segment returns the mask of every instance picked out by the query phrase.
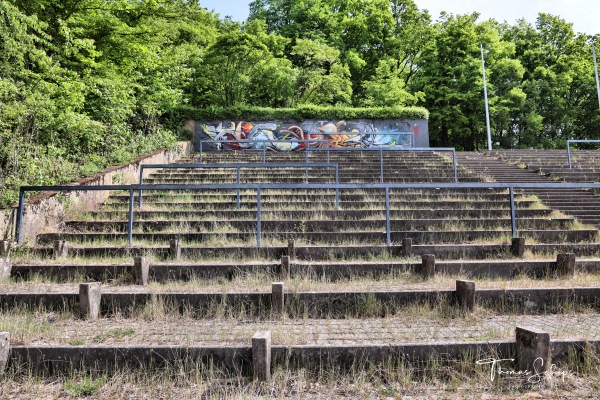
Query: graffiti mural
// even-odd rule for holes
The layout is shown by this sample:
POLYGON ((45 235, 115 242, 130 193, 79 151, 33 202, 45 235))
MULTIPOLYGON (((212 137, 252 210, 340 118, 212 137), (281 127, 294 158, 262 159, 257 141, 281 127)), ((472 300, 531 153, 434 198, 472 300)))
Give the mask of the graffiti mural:
POLYGON ((308 147, 329 147, 333 148, 394 146, 403 147, 429 147, 427 120, 364 120, 348 121, 307 120, 302 122, 289 122, 275 121, 265 122, 237 121, 195 122, 195 148, 199 151, 199 142, 203 141, 203 150, 224 150, 265 149, 275 151, 301 151, 308 147), (316 140, 313 142, 300 142, 303 140, 316 140))

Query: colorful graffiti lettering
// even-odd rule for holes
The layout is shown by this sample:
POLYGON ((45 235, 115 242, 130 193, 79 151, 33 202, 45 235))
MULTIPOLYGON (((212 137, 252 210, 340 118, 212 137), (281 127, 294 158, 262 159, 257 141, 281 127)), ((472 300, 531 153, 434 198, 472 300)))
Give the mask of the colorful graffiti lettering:
POLYGON ((237 150, 252 149, 266 149, 276 151, 300 151, 308 147, 329 147, 333 148, 350 147, 372 147, 387 146, 414 147, 415 139, 420 131, 417 124, 411 125, 410 121, 383 121, 377 125, 371 121, 336 121, 308 120, 299 124, 275 122, 225 121, 213 124, 201 123, 201 140, 211 143, 216 150, 227 149, 237 150), (321 142, 297 142, 300 140, 318 140, 321 142))

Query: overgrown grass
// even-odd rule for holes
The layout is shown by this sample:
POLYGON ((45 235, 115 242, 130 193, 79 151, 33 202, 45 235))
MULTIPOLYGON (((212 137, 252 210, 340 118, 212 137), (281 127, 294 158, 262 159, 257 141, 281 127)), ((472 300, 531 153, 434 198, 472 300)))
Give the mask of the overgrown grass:
MULTIPOLYGON (((488 358, 502 358, 497 354, 485 352, 466 353, 456 360, 440 356, 421 361, 412 361, 395 358, 389 358, 378 363, 358 361, 345 368, 327 363, 312 368, 302 368, 281 360, 273 366, 271 380, 267 383, 253 381, 246 372, 231 370, 225 372, 212 363, 177 362, 160 369, 149 367, 134 369, 123 367, 109 374, 99 371, 86 373, 74 372, 46 377, 33 374, 26 368, 11 367, 7 375, 12 385, 0 385, 0 396, 4 398, 39 398, 43 395, 54 398, 66 396, 91 396, 100 400, 113 399, 148 398, 175 399, 187 398, 212 399, 314 398, 319 399, 364 398, 437 398, 452 399, 457 398, 472 399, 490 396, 502 400, 533 396, 548 399, 568 398, 572 396, 575 388, 579 398, 593 398, 600 387, 600 361, 593 351, 586 348, 583 352, 586 362, 580 363, 575 354, 567 360, 556 361, 556 371, 565 375, 546 376, 538 383, 533 384, 524 378, 506 376, 492 382, 488 365, 477 365, 476 361, 488 358)), ((509 364, 504 367, 511 371, 514 367, 509 364)))

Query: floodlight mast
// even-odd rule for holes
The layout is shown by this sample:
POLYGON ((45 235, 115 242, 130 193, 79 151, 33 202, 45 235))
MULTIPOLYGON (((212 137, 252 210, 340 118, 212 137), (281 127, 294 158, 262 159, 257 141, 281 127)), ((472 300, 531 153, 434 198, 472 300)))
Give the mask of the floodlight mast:
POLYGON ((488 100, 487 87, 484 56, 483 48, 482 44, 480 44, 482 64, 483 78, 484 92, 485 102, 486 120, 487 134, 488 146, 488 150, 492 151, 492 146, 491 131, 490 122, 489 109, 488 100))
POLYGON ((593 58, 595 71, 595 75, 597 87, 598 97, 599 105, 599 109, 600 107, 600 81, 598 73, 598 69, 596 56, 594 44, 592 43, 593 58))

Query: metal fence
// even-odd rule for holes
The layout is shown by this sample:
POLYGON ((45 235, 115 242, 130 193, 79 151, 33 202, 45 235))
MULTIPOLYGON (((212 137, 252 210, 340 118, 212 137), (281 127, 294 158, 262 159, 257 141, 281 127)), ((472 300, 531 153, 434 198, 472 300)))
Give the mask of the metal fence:
MULTIPOLYGON (((398 132, 388 131, 366 132, 324 132, 316 131, 314 132, 305 132, 305 134, 310 135, 329 135, 331 136, 336 135, 355 136, 372 137, 371 145, 376 146, 392 146, 394 145, 382 144, 373 144, 375 137, 380 136, 401 136, 408 137, 410 145, 406 146, 402 144, 396 144, 405 147, 414 147, 415 143, 414 138, 415 134, 411 132, 398 132)), ((365 145, 365 142, 354 142, 357 144, 365 145)))
POLYGON ((64 186, 24 186, 20 188, 19 203, 17 213, 17 224, 15 234, 16 242, 21 243, 21 233, 24 205, 24 196, 26 192, 39 191, 97 191, 106 190, 110 191, 119 190, 129 192, 128 228, 128 242, 132 243, 132 236, 134 216, 134 191, 145 190, 162 191, 177 190, 256 190, 257 214, 257 247, 261 247, 261 191, 276 189, 305 190, 309 189, 320 190, 355 190, 378 189, 385 191, 386 234, 386 245, 391 247, 390 208, 390 189, 509 189, 509 194, 512 236, 517 237, 514 193, 514 189, 600 189, 600 183, 463 183, 389 183, 387 184, 199 184, 181 185, 169 184, 147 185, 64 186))
POLYGON ((383 153, 384 151, 405 152, 452 152, 452 162, 453 166, 454 182, 458 182, 457 164, 456 157, 456 152, 454 148, 406 148, 390 146, 382 146, 375 148, 347 148, 343 147, 339 148, 307 148, 305 154, 305 162, 308 164, 310 153, 317 151, 327 151, 327 163, 330 159, 330 151, 360 151, 361 153, 364 151, 379 151, 380 171, 380 183, 384 183, 384 166, 383 153))
MULTIPOLYGON (((286 143, 290 144, 299 143, 329 143, 329 141, 324 139, 290 140, 279 140, 275 139, 271 140, 249 140, 245 139, 233 140, 206 140, 200 139, 199 146, 200 155, 199 156, 199 162, 202 163, 203 161, 203 144, 207 143, 211 145, 215 145, 225 143, 264 143, 262 144, 271 143, 286 143)), ((254 148, 240 149, 243 151, 258 151, 262 150, 262 162, 265 163, 266 161, 266 156, 267 146, 262 146, 262 148, 254 148)))
MULTIPOLYGON (((309 163, 310 153, 317 151, 326 151, 326 162, 330 163, 330 152, 335 151, 358 151, 362 153, 364 151, 379 151, 380 169, 380 183, 384 183, 384 167, 383 152, 388 151, 427 152, 451 152, 454 178, 454 182, 458 182, 458 178, 456 154, 455 148, 409 148, 394 146, 380 146, 378 147, 367 148, 359 147, 337 147, 333 148, 329 147, 309 147, 305 148, 305 163, 309 163)), ((200 144, 200 150, 199 163, 203 163, 202 145, 203 141, 201 139, 200 144)), ((249 142, 246 140, 225 140, 220 142, 230 143, 245 142, 249 142)), ((266 147, 262 147, 263 157, 262 162, 266 164, 266 147)), ((309 140, 307 141, 296 141, 299 142, 329 142, 326 140, 309 140)), ((255 141, 258 142, 270 142, 268 141, 255 141)), ((287 143, 291 141, 283 141, 287 143)))
MULTIPOLYGON (((401 146, 405 148, 408 147, 412 148, 415 144, 414 133, 408 132, 392 132, 388 131, 368 132, 318 132, 307 132, 306 135, 318 135, 327 136, 340 135, 372 137, 370 145, 375 147, 382 146, 395 146, 393 145, 374 143, 377 136, 403 136, 409 138, 409 145, 396 144, 395 147, 401 146)), ((255 140, 249 139, 233 139, 229 140, 211 139, 200 139, 199 146, 200 153, 204 152, 203 151, 204 142, 213 146, 218 145, 236 143, 256 143, 260 144, 273 143, 330 143, 330 140, 322 139, 298 139, 295 138, 291 139, 259 139, 255 140)), ((261 148, 246 148, 241 150, 263 150, 263 162, 265 162, 266 145, 261 148)), ((364 142, 352 142, 362 148, 368 148, 364 142)))
POLYGON ((567 140, 567 147, 568 163, 569 169, 572 169, 572 160, 571 149, 570 147, 571 143, 600 143, 600 140, 567 140))
MULTIPOLYGON (((236 174, 237 184, 241 184, 241 169, 262 169, 285 168, 305 168, 305 183, 309 184, 309 168, 335 168, 335 184, 339 184, 339 169, 337 163, 312 163, 308 164, 288 163, 267 163, 263 164, 243 163, 230 163, 228 164, 142 164, 140 167, 139 184, 143 186, 143 173, 145 169, 207 169, 236 168, 236 174)), ((141 188, 138 193, 138 206, 142 208, 142 192, 141 188)), ((240 191, 238 188, 237 193, 237 208, 240 208, 240 191)), ((339 204, 339 191, 336 191, 336 208, 339 204)))

